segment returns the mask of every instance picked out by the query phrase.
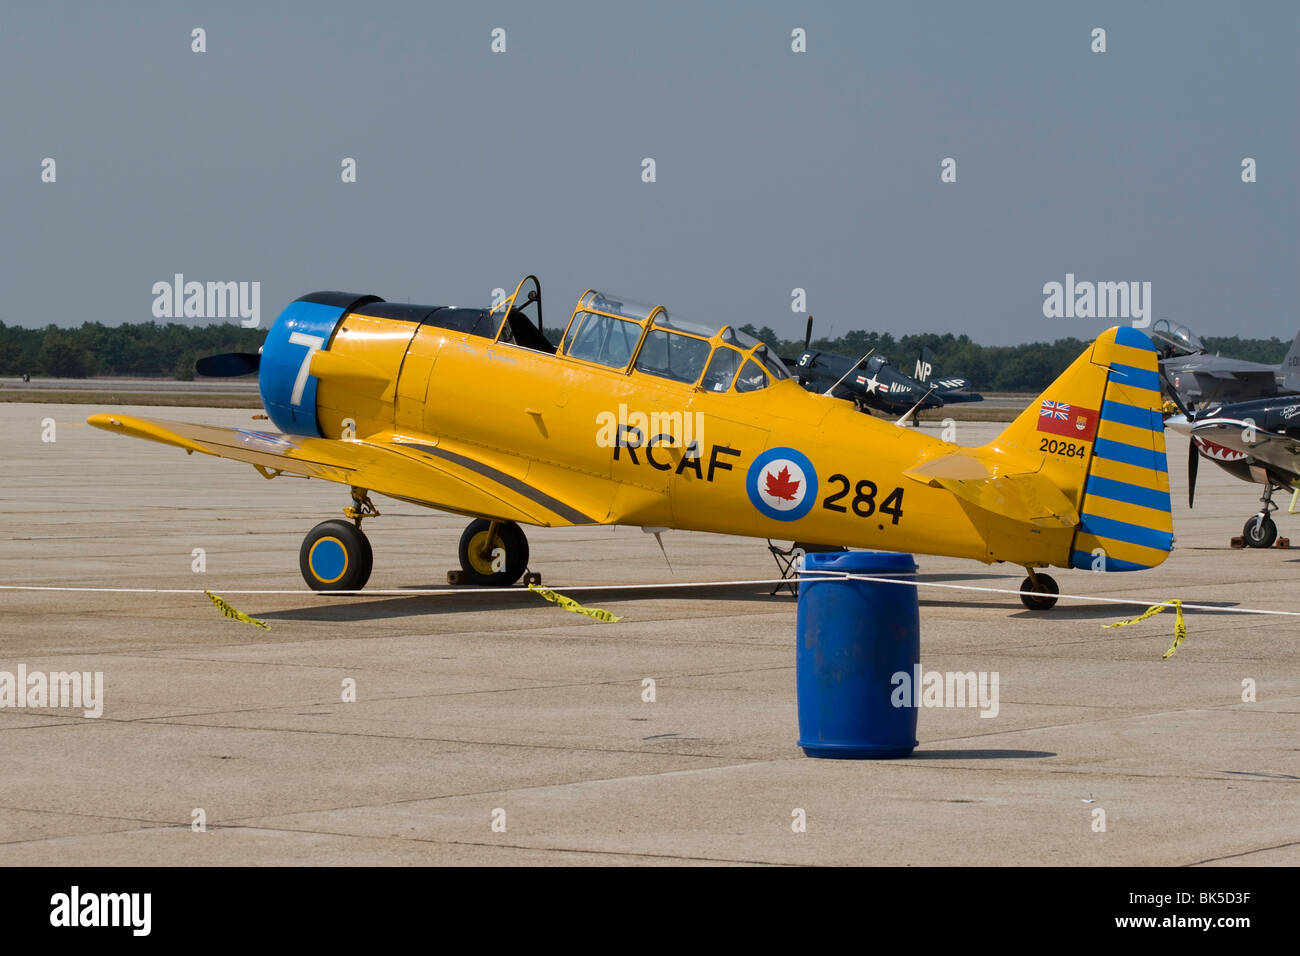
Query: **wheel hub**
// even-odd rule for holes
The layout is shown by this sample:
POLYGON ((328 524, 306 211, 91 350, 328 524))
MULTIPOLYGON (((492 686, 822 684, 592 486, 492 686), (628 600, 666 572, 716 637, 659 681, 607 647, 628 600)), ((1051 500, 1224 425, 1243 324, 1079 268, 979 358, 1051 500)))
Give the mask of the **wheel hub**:
POLYGON ((472 537, 468 551, 469 561, 475 571, 483 575, 489 575, 494 573, 493 562, 493 551, 503 546, 502 542, 488 531, 482 531, 472 537))

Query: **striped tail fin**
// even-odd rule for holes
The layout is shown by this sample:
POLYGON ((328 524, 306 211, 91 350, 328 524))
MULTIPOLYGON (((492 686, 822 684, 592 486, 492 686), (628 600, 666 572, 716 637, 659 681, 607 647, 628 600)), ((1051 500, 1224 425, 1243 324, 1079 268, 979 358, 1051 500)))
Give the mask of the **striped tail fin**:
POLYGON ((1124 327, 1101 335, 1093 348, 1092 363, 1110 368, 1080 510, 1081 520, 1071 552, 1071 567, 1115 571, 1140 570, 1156 566, 1166 558, 1173 545, 1171 503, 1162 414, 1162 399, 1156 352, 1148 337, 1135 329, 1124 327))
POLYGON ((1161 564, 1172 548, 1172 522, 1157 355, 1149 339, 1135 328, 1121 327, 1104 331, 998 438, 981 449, 981 459, 1002 475, 1034 474, 1050 481, 1078 513, 1068 545, 1064 539, 1050 562, 1059 566, 1112 571, 1140 570, 1161 564))

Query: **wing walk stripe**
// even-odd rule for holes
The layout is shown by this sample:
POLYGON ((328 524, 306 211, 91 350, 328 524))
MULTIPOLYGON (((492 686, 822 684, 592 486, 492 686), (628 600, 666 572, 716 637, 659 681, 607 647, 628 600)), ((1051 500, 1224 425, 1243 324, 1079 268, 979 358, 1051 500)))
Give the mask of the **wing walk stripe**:
POLYGON ((500 484, 544 507, 574 524, 596 524, 596 520, 538 489, 506 473, 468 457, 433 446, 410 442, 395 442, 394 446, 414 448, 432 456, 444 459, 472 471, 500 484))

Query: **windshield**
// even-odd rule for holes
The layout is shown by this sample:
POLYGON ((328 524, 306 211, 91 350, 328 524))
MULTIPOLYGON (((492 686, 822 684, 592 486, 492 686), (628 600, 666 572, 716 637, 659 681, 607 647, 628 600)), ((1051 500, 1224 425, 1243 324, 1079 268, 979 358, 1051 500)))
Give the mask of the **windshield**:
POLYGON ((720 346, 715 350, 700 385, 704 390, 714 392, 726 392, 730 387, 743 359, 743 354, 738 350, 725 346, 720 346))
POLYGON ((754 358, 759 361, 775 381, 791 378, 791 374, 778 356, 769 350, 767 346, 763 345, 754 352, 754 358))
POLYGON ((565 339, 564 352, 571 357, 619 369, 626 368, 641 334, 641 326, 637 323, 596 313, 580 312, 572 320, 565 339))
POLYGON ((653 327, 647 335, 639 353, 635 367, 638 371, 689 384, 694 384, 702 372, 710 354, 710 343, 705 339, 653 327))
POLYGON ((765 388, 769 384, 767 375, 762 368, 751 359, 745 362, 735 383, 736 391, 741 392, 750 392, 765 388))
POLYGON ((753 336, 734 327, 689 320, 656 305, 649 305, 588 289, 580 298, 560 346, 563 355, 625 371, 631 362, 635 372, 699 387, 709 392, 748 392, 765 388, 773 382, 791 379, 791 373, 773 350, 753 336))
POLYGON ((1207 351, 1202 341, 1190 330, 1186 327, 1180 325, 1174 329, 1174 336, 1188 348, 1193 351, 1207 351))

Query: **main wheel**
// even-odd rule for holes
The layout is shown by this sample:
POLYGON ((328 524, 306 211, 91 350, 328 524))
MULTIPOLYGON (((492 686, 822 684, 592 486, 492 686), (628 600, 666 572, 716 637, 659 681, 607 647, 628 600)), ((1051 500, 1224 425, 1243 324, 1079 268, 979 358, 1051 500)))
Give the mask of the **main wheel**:
POLYGON ((1029 610, 1040 611, 1050 610, 1058 601, 1059 588, 1053 577, 1039 572, 1034 578, 1026 577, 1020 586, 1020 591, 1025 592, 1031 591, 1035 594, 1020 594, 1022 602, 1029 610))
POLYGON ((1256 515, 1249 519, 1243 528, 1243 536, 1248 546, 1255 548, 1270 548, 1274 543, 1277 536, 1277 527, 1269 515, 1262 516, 1256 515))
POLYGON ((459 560, 468 582, 474 584, 503 587, 512 585, 518 581, 527 569, 529 554, 528 542, 522 529, 514 522, 496 522, 493 535, 493 523, 485 519, 476 519, 470 523, 461 536, 458 552, 459 560))
POLYGON ((324 521, 313 528, 304 539, 300 551, 300 570, 308 586, 318 591, 342 591, 362 589, 370 576, 373 562, 372 548, 365 534, 352 523, 339 519, 324 521))

